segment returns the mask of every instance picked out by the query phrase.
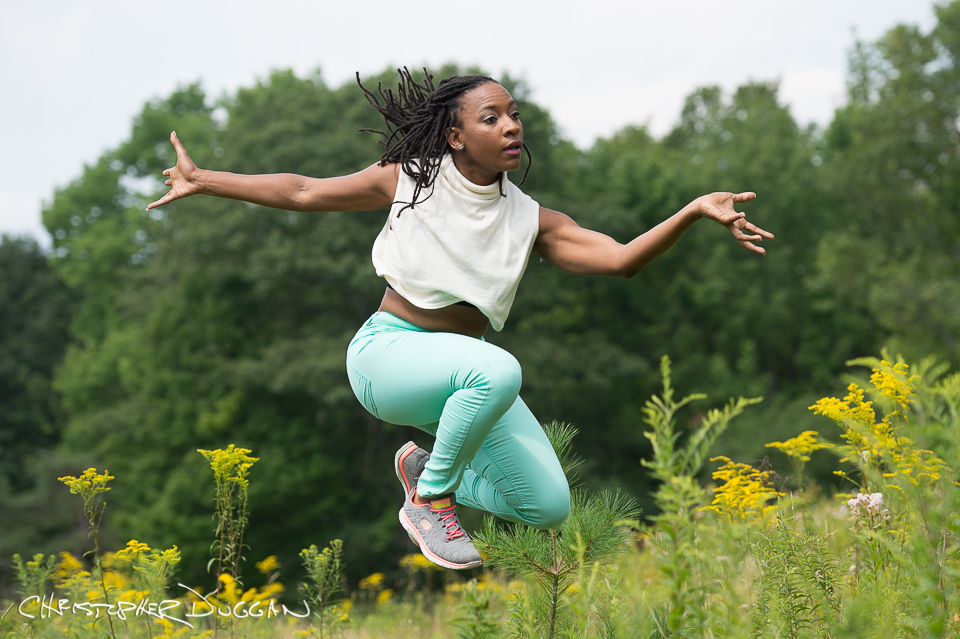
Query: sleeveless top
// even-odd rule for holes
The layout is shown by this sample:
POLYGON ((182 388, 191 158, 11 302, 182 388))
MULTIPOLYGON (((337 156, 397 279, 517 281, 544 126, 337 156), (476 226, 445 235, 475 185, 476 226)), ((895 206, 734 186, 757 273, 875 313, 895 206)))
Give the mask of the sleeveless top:
POLYGON ((435 309, 465 301, 477 307, 489 320, 495 331, 502 330, 515 297, 519 282, 528 262, 539 228, 539 204, 504 177, 503 186, 505 197, 500 195, 498 182, 484 187, 473 184, 458 171, 450 154, 446 152, 441 161, 440 171, 431 189, 422 191, 415 206, 404 208, 413 199, 414 181, 401 170, 393 205, 385 225, 374 242, 372 257, 377 274, 409 302, 423 309, 435 309))

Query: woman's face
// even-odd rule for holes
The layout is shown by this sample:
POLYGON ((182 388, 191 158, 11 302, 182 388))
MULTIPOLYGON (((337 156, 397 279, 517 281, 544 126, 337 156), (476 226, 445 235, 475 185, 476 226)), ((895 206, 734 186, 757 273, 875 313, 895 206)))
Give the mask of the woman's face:
POLYGON ((488 185, 497 181, 500 173, 516 169, 520 166, 522 149, 523 130, 516 104, 508 91, 495 82, 491 81, 474 88, 462 96, 458 120, 460 124, 451 128, 448 134, 448 142, 452 148, 453 158, 458 170, 470 181, 479 185, 488 185), (458 150, 458 145, 463 145, 464 149, 458 150))

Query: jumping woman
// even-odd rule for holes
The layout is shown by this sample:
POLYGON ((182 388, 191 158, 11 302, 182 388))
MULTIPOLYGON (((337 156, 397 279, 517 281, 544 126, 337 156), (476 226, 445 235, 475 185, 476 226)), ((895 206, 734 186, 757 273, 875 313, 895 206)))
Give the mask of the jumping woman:
POLYGON ((434 86, 431 74, 418 84, 404 68, 397 92, 360 88, 386 121, 383 155, 378 163, 351 175, 321 179, 288 174, 242 175, 198 169, 174 133, 170 137, 177 154, 177 165, 163 172, 170 191, 147 209, 195 194, 232 198, 274 208, 305 212, 391 209, 372 251, 373 265, 387 286, 379 308, 360 329, 347 349, 348 380, 359 400, 373 415, 386 422, 414 426, 436 436, 430 453, 410 442, 395 453, 395 470, 406 494, 399 522, 428 559, 446 568, 463 569, 480 565, 482 559, 457 519, 457 502, 538 528, 555 527, 567 517, 570 505, 569 488, 558 460, 539 423, 520 398, 521 370, 514 356, 482 339, 488 328, 503 329, 521 277, 532 253, 571 273, 631 277, 666 251, 695 222, 703 217, 723 225, 745 249, 762 254, 766 251, 754 243, 775 237, 747 221, 733 205, 754 199, 755 193, 714 193, 697 198, 671 217, 626 244, 580 226, 564 213, 544 208, 508 180, 507 173, 519 168, 525 147, 520 112, 507 89, 483 75, 451 77, 434 86))

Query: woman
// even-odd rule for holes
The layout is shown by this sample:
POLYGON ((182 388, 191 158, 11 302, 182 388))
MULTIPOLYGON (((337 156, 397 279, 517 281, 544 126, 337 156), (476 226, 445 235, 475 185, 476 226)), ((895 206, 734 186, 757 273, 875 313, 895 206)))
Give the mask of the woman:
POLYGON ((177 154, 177 165, 163 172, 171 191, 147 209, 198 193, 241 200, 275 208, 299 211, 352 211, 391 208, 388 218, 373 247, 373 263, 388 285, 378 311, 363 325, 348 348, 347 364, 351 385, 362 405, 385 422, 417 426, 437 437, 430 453, 409 442, 396 453, 395 470, 407 495, 398 519, 425 556, 441 566, 458 569, 480 566, 481 558, 456 518, 457 501, 510 520, 542 528, 557 526, 569 513, 569 488, 555 454, 536 419, 518 396, 522 371, 513 356, 481 339, 490 326, 501 331, 529 256, 534 253, 570 273, 631 277, 668 249, 697 219, 706 218, 726 226, 742 246, 761 255, 765 250, 753 243, 774 236, 750 223, 733 206, 753 199, 754 193, 714 193, 696 199, 667 220, 624 245, 603 234, 583 228, 566 215, 540 206, 505 178, 522 163, 523 128, 517 106, 507 90, 487 76, 457 76, 434 86, 430 75, 419 85, 404 69, 397 93, 363 91, 388 124, 382 135, 386 150, 378 163, 352 175, 322 179, 285 174, 251 176, 201 170, 195 166, 174 132, 170 135, 177 154))

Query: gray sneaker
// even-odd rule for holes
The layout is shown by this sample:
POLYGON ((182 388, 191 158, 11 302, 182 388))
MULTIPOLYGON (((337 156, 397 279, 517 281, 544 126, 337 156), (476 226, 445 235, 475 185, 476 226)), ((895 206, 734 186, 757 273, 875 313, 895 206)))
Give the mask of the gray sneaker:
POLYGON ((417 446, 411 441, 403 445, 395 454, 395 468, 397 477, 403 487, 405 496, 409 495, 412 490, 416 488, 417 482, 430 456, 427 451, 417 446))
POLYGON ((459 524, 455 510, 455 497, 451 495, 435 498, 425 505, 416 505, 411 500, 412 490, 407 496, 404 506, 399 512, 399 521, 409 535, 419 546, 424 556, 435 564, 452 569, 468 569, 482 565, 482 558, 466 533, 459 524))

